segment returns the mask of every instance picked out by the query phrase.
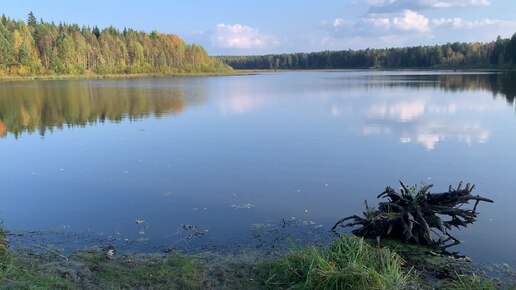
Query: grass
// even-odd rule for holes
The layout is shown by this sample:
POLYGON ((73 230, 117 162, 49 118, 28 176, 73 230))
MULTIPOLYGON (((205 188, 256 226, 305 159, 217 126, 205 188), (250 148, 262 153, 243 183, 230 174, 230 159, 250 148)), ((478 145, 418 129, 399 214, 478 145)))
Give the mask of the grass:
MULTIPOLYGON (((251 253, 234 256, 209 253, 203 253, 193 256, 183 255, 179 253, 157 254, 126 254, 107 257, 102 249, 83 250, 68 257, 58 256, 52 253, 34 255, 30 252, 9 252, 5 233, 0 225, 0 289, 267 289, 456 289, 474 290, 507 288, 497 280, 484 278, 474 275, 457 272, 429 283, 423 276, 418 276, 419 272, 434 275, 431 271, 423 270, 427 267, 441 267, 434 261, 421 267, 417 273, 410 265, 422 264, 423 250, 397 245, 393 242, 388 247, 378 248, 372 246, 362 239, 351 235, 343 235, 327 248, 323 249, 312 245, 301 248, 295 247, 288 253, 271 260, 259 253, 251 253), (414 256, 415 260, 409 260, 407 256, 414 256)), ((447 260, 442 267, 453 269, 447 260)), ((513 284, 509 284, 508 289, 516 289, 513 284)))
POLYGON ((413 274, 404 270, 402 266, 403 260, 399 255, 388 249, 381 249, 373 248, 361 239, 353 236, 343 235, 326 250, 321 250, 313 246, 308 246, 302 249, 296 249, 287 255, 284 260, 279 260, 271 265, 271 275, 267 283, 272 286, 293 289, 403 289, 408 287, 416 280, 413 274))
POLYGON ((0 258, 0 289, 72 289, 72 282, 58 276, 46 275, 37 274, 34 269, 23 266, 17 261, 8 255, 2 255, 0 258))
POLYGON ((0 225, 0 289, 72 289, 72 284, 67 280, 57 276, 51 275, 42 275, 37 273, 33 267, 22 265, 20 262, 13 258, 7 247, 8 243, 6 237, 6 233, 0 225))
POLYGON ((73 274, 75 288, 90 289, 150 289, 200 289, 204 280, 203 273, 203 269, 197 259, 191 257, 173 254, 174 255, 144 254, 123 255, 112 258, 107 258, 102 250, 98 249, 94 250, 82 251, 69 257, 69 261, 58 264, 52 263, 43 266, 49 272, 63 272, 63 264, 65 270, 73 274))
POLYGON ((476 275, 456 275, 456 279, 444 280, 439 287, 439 289, 445 289, 468 290, 483 290, 500 289, 500 285, 499 282, 493 279, 484 279, 476 275))
POLYGON ((96 269, 97 275, 93 284, 105 288, 118 289, 140 287, 148 287, 168 289, 197 289, 201 288, 202 282, 202 272, 197 262, 193 258, 181 257, 177 257, 162 259, 150 259, 127 264, 111 263, 105 263, 96 269))

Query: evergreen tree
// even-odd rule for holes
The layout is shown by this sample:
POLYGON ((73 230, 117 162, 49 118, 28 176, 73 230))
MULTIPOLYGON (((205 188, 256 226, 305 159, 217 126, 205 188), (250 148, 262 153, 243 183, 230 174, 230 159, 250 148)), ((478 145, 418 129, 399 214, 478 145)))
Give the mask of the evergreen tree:
POLYGON ((510 64, 516 64, 516 32, 511 38, 509 42, 508 42, 505 50, 506 56, 507 59, 510 64))
POLYGON ((30 11, 28 15, 28 17, 27 24, 32 27, 35 27, 37 24, 37 20, 32 11, 30 11))

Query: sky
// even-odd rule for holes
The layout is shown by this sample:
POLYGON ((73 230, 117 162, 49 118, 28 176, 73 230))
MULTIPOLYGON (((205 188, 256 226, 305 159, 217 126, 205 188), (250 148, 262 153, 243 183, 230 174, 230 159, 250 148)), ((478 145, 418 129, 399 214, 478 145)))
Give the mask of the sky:
POLYGON ((507 38, 516 33, 516 0, 510 0, 307 0, 268 0, 252 1, 220 0, 148 0, 144 1, 120 0, 59 1, 55 0, 0 0, 0 12, 11 18, 26 20, 28 12, 32 11, 38 19, 57 22, 76 23, 80 25, 105 27, 112 26, 122 29, 126 27, 149 32, 155 30, 160 32, 177 34, 187 42, 203 45, 210 55, 240 55, 376 48, 443 44, 449 42, 485 42, 495 40, 498 35, 507 38))

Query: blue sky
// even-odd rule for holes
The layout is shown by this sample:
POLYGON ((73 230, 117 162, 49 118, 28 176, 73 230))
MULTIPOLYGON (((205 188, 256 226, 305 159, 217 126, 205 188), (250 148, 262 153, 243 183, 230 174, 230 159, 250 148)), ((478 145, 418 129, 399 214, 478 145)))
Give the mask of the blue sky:
POLYGON ((42 18, 46 21, 64 22, 103 27, 111 25, 120 28, 127 27, 147 31, 156 30, 167 33, 176 33, 188 42, 203 45, 211 55, 228 54, 235 55, 353 49, 394 47, 425 44, 438 44, 457 41, 492 41, 499 35, 509 37, 516 32, 516 0, 327 0, 315 1, 311 0, 241 1, 222 0, 216 1, 203 0, 135 1, 108 0, 70 1, 47 0, 43 1, 25 0, 3 1, 0 12, 12 18, 26 20, 28 11, 33 11, 37 18, 42 18))

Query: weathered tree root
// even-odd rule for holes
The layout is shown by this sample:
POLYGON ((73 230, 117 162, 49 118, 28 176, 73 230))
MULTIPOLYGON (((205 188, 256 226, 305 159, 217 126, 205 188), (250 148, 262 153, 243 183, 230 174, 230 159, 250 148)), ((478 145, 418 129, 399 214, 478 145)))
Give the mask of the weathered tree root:
POLYGON ((461 181, 455 190, 450 186, 448 192, 431 194, 428 190, 434 185, 430 184, 424 186, 416 192, 415 188, 411 189, 400 180, 400 193, 395 192, 393 188, 387 187, 377 198, 387 197, 388 201, 379 203, 378 209, 371 208, 365 201, 365 210, 362 217, 355 215, 343 218, 332 227, 331 231, 337 233, 337 226, 342 228, 360 226, 352 230, 352 234, 372 238, 390 237, 437 248, 443 250, 461 242, 449 233, 452 227, 466 227, 476 221, 478 203, 481 201, 493 203, 491 199, 471 195, 474 185, 467 184, 463 189, 461 181), (468 204, 471 199, 475 201, 473 209, 465 209, 461 208, 464 204, 468 204), (442 220, 447 216, 450 220, 442 220), (438 238, 434 239, 433 234, 438 238))

